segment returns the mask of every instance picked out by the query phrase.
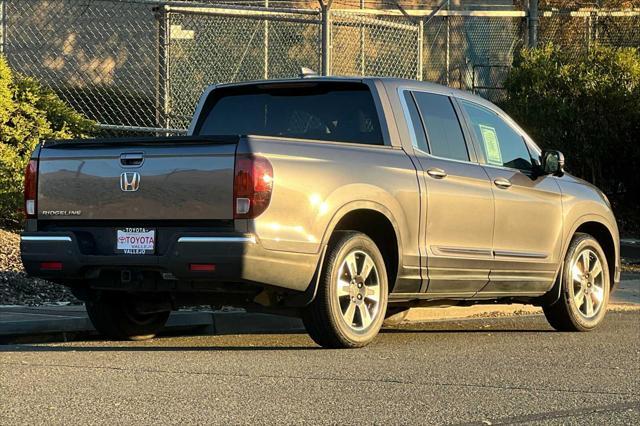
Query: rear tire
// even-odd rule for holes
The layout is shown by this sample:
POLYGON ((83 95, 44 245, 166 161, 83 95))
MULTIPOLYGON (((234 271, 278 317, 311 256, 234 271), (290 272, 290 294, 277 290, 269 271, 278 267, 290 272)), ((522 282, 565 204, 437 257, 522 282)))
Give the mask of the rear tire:
POLYGON ((373 241, 365 234, 350 231, 336 233, 332 239, 323 268, 316 297, 303 313, 303 321, 310 336, 318 344, 327 348, 350 348, 363 347, 372 341, 378 333, 384 320, 388 297, 387 275, 384 261, 379 250, 373 241))
POLYGON ((86 310, 93 325, 99 333, 110 339, 117 340, 144 340, 153 338, 164 326, 171 312, 143 313, 138 312, 136 300, 130 296, 125 294, 117 295, 111 294, 104 296, 97 300, 90 300, 86 302, 86 310))
POLYGON ((610 292, 610 276, 606 256, 598 242, 590 234, 577 233, 571 242, 565 258, 560 285, 560 297, 554 304, 543 306, 544 313, 550 325, 558 331, 589 331, 597 327, 603 320, 605 316, 610 292))

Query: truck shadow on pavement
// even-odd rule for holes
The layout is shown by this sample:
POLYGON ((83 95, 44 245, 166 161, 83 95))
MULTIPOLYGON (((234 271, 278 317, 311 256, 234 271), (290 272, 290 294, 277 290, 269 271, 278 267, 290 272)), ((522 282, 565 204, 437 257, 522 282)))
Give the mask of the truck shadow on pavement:
POLYGON ((0 352, 189 352, 212 351, 288 351, 317 350, 323 348, 311 346, 275 346, 271 345, 259 346, 224 346, 220 345, 212 346, 129 346, 62 346, 40 345, 32 345, 21 344, 17 345, 12 345, 0 346, 0 352))
MULTIPOLYGON (((0 352, 159 352, 242 351, 302 351, 323 349, 314 344, 304 333, 250 333, 234 335, 196 335, 190 334, 184 335, 171 333, 162 335, 152 340, 146 341, 106 341, 95 335, 68 338, 66 342, 62 339, 42 340, 25 340, 8 342, 0 346, 0 352), (208 345, 203 339, 226 340, 226 344, 219 342, 213 345, 208 345), (176 343, 176 340, 198 339, 198 341, 176 343)), ((481 326, 477 328, 389 328, 381 330, 380 335, 372 345, 384 344, 385 335, 422 335, 427 336, 459 334, 522 334, 559 333, 549 328, 498 328, 481 326)))
POLYGON ((438 330, 430 329, 427 330, 423 329, 389 329, 381 330, 381 334, 391 333, 408 334, 454 334, 477 333, 515 333, 526 334, 549 333, 555 333, 558 331, 551 329, 499 329, 486 327, 488 328, 476 329, 464 329, 446 330, 436 329, 438 330))

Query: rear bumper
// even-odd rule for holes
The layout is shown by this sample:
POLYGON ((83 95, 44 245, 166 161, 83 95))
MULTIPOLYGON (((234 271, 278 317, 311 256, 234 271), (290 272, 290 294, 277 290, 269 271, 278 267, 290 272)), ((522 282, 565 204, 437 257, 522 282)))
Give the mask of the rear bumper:
POLYGON ((105 272, 129 271, 134 274, 141 271, 158 272, 158 279, 200 282, 199 288, 206 290, 206 283, 236 283, 249 282, 302 291, 307 288, 313 276, 319 256, 299 253, 273 251, 264 249, 254 235, 240 234, 225 234, 187 233, 176 235, 162 255, 90 255, 82 253, 77 239, 73 232, 24 232, 21 237, 21 256, 26 272, 31 275, 60 282, 97 279, 105 272), (191 264, 204 265, 213 265, 213 270, 191 270, 191 264), (51 262, 62 264, 60 269, 50 269, 51 262))

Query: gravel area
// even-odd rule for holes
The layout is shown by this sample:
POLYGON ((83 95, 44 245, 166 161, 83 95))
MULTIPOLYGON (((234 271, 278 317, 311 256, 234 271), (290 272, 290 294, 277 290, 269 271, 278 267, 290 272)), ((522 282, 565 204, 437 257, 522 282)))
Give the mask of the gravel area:
POLYGON ((24 272, 19 253, 19 235, 0 229, 0 305, 20 305, 37 306, 49 304, 81 304, 66 287, 39 279, 30 277, 24 272))
POLYGON ((636 262, 632 263, 628 263, 623 261, 622 264, 622 272, 639 273, 640 273, 640 263, 636 262))

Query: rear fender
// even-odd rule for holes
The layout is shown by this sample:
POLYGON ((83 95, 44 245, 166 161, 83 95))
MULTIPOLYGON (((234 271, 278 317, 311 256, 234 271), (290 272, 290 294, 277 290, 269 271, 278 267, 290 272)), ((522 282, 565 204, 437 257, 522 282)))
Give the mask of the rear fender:
POLYGON ((327 227, 322 239, 322 247, 316 270, 308 287, 304 292, 290 296, 284 301, 285 307, 303 307, 312 303, 316 295, 329 242, 340 220, 345 217, 348 213, 358 210, 374 210, 386 216, 393 226, 398 244, 399 259, 401 259, 401 241, 397 223, 392 214, 386 207, 377 203, 369 201, 355 201, 343 206, 333 215, 327 227))

